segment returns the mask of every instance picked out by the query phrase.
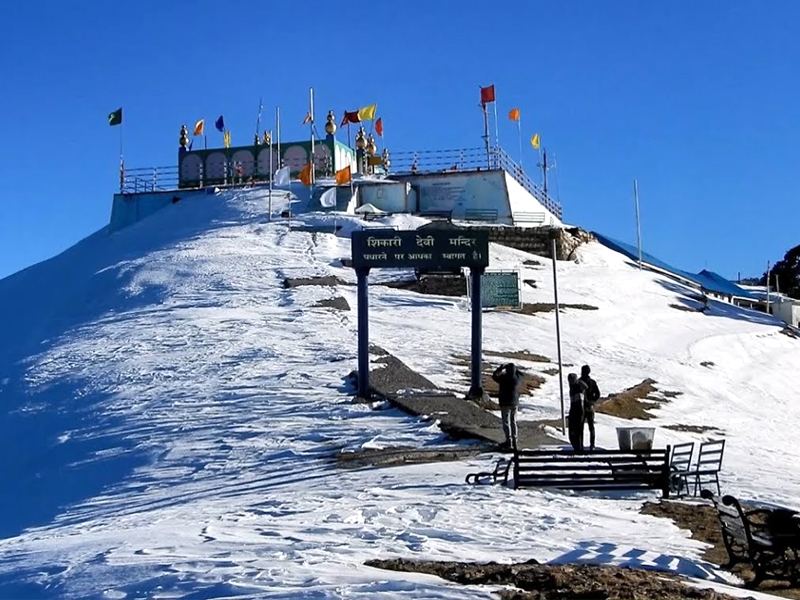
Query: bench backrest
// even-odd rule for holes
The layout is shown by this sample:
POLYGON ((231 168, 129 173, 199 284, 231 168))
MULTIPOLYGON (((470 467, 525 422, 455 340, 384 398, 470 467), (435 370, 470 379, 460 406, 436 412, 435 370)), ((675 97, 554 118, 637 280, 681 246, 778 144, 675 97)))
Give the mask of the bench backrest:
POLYGON ((546 219, 546 216, 544 212, 514 212, 512 215, 513 223, 544 223, 546 219))
POLYGON ((514 488, 531 486, 576 489, 660 489, 668 495, 669 481, 669 464, 670 448, 645 451, 620 451, 614 450, 598 451, 586 454, 543 450, 525 450, 516 452, 514 456, 514 488))
POLYGON ((465 209, 465 220, 470 221, 489 221, 493 222, 498 220, 498 209, 465 209))
POLYGON ((688 442, 675 445, 672 450, 672 456, 670 462, 670 466, 677 471, 687 471, 690 467, 694 449, 694 442, 688 442))
POLYGON ((734 497, 727 495, 723 497, 715 495, 709 490, 703 489, 701 492, 701 497, 711 501, 716 509, 723 532, 740 541, 745 543, 749 542, 750 536, 749 528, 740 504, 734 497))
POLYGON ((724 448, 725 444, 725 440, 715 440, 701 443, 698 456, 698 460, 696 470, 699 472, 709 472, 707 473, 717 472, 721 470, 724 448))

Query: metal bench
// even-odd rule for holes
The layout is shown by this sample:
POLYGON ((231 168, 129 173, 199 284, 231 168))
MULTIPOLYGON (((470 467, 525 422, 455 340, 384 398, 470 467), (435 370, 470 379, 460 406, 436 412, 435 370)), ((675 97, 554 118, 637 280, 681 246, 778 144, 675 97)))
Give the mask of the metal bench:
POLYGON ((689 490, 686 475, 690 469, 695 446, 694 442, 680 443, 672 447, 672 455, 670 460, 671 482, 671 489, 679 496, 683 495, 684 491, 688 496, 689 490))
POLYGON ((532 450, 520 450, 515 452, 512 459, 513 485, 515 489, 522 487, 548 487, 578 490, 629 490, 652 489, 661 490, 665 499, 670 493, 670 447, 663 449, 655 449, 644 451, 600 450, 589 453, 576 453, 572 451, 532 450))
POLYGON ((496 222, 498 218, 498 210, 494 209, 467 209, 465 212, 465 220, 468 221, 496 222))
POLYGON ((512 219, 514 223, 525 223, 542 224, 546 221, 546 216, 544 212, 514 212, 512 215, 512 219))
POLYGON ((713 440, 715 441, 704 442, 700 444, 697 463, 681 474, 683 478, 688 492, 688 488, 690 484, 694 487, 693 495, 696 497, 704 485, 713 483, 716 487, 718 496, 721 492, 718 474, 721 468, 725 444, 725 440, 713 440))
POLYGON ((511 458, 501 457, 492 472, 483 472, 471 473, 466 476, 466 483, 477 485, 496 484, 501 478, 503 483, 507 482, 510 469, 512 462, 511 458))
POLYGON ((745 511, 737 499, 729 495, 721 497, 704 488, 701 492, 701 497, 711 501, 716 509, 722 532, 723 541, 729 556, 729 562, 722 567, 729 568, 738 563, 746 563, 751 565, 755 575, 749 585, 756 586, 766 578, 786 580, 796 584, 800 581, 800 521, 796 512, 783 509, 758 509, 745 511))

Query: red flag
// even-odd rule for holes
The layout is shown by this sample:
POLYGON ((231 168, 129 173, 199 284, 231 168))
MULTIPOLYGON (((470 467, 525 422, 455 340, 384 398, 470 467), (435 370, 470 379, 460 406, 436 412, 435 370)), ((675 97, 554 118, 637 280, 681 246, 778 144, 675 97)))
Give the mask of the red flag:
POLYGON ((481 104, 486 104, 495 101, 495 90, 493 84, 487 87, 480 87, 481 104))
POLYGON ((343 119, 340 125, 341 128, 348 123, 358 123, 362 121, 359 116, 358 111, 349 112, 345 110, 343 119))
POLYGON ((375 130, 380 137, 383 137, 383 129, 382 118, 378 118, 375 123, 375 130))

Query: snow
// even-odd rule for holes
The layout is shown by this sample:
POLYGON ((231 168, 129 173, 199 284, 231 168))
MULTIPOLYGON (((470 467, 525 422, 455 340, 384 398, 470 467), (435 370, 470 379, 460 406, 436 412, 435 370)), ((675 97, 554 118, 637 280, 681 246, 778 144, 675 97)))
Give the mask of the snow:
MULTIPOLYGON (((492 458, 378 469, 343 470, 333 464, 334 453, 364 448, 450 444, 431 421, 411 417, 383 404, 352 404, 344 377, 356 367, 356 278, 340 261, 349 255, 349 232, 365 226, 413 229, 426 221, 406 214, 366 222, 347 214, 303 213, 303 200, 273 195, 273 221, 268 220, 266 192, 241 190, 189 198, 111 236, 102 230, 51 259, 0 281, 0 445, 0 597, 117 598, 294 597, 489 598, 494 587, 455 585, 430 576, 388 572, 363 566, 366 559, 391 557, 504 562, 529 560, 635 564, 683 573, 720 588, 736 580, 700 559, 704 545, 668 521, 637 512, 653 494, 599 494, 466 486, 465 474, 490 467, 492 458), (349 285, 284 289, 283 278, 335 275, 349 285), (344 295, 353 312, 313 307, 318 300, 344 295), (307 230, 341 225, 338 235, 307 230), (276 218, 291 202, 293 218, 276 218)), ((693 292, 665 277, 635 268, 628 260, 596 243, 580 248, 576 261, 558 263, 560 302, 595 305, 599 310, 564 309, 561 319, 564 359, 570 372, 589 362, 603 393, 620 391, 650 376, 661 390, 682 392, 655 411, 655 420, 632 422, 597 414, 598 444, 614 448, 618 424, 656 426, 656 445, 715 437, 665 429, 666 425, 702 425, 722 430, 727 441, 721 479, 725 490, 743 498, 800 508, 800 481, 794 475, 800 454, 793 435, 799 412, 793 380, 800 364, 797 341, 781 333, 782 323, 772 317, 714 302, 708 314, 675 310, 693 292)), ((469 382, 453 356, 470 352, 470 317, 464 299, 421 295, 379 284, 404 274, 378 270, 370 275, 370 339, 444 388, 465 391, 469 382)), ((485 350, 533 352, 556 359, 554 313, 531 316, 495 312, 484 314, 485 350)), ((524 286, 524 302, 552 302, 552 268, 544 259, 492 244, 491 268, 519 268, 537 287, 524 286)), ((522 401, 521 419, 557 418, 560 414, 558 378, 547 374, 544 386, 522 401)), ((530 363, 528 369, 542 371, 554 365, 530 363)))

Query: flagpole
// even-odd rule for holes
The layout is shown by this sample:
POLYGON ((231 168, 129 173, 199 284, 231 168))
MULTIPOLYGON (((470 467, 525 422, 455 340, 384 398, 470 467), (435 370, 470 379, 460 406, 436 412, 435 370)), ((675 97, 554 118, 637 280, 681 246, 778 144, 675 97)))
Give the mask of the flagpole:
POLYGON ((263 97, 259 97, 259 106, 256 125, 255 135, 259 137, 260 131, 260 124, 262 109, 262 103, 263 97))
POLYGON ((491 169, 490 150, 490 141, 489 130, 488 113, 486 103, 482 102, 481 105, 483 110, 484 116, 484 138, 486 147, 487 163, 487 169, 491 169))
POLYGON ((640 217, 639 204, 638 185, 638 181, 634 178, 634 188, 635 210, 636 215, 637 235, 638 259, 638 264, 640 271, 642 268, 642 257, 641 238, 640 217))
POLYGON ((493 101, 494 108, 495 126, 495 147, 499 149, 499 131, 498 126, 497 109, 497 105, 496 101, 493 101))
POLYGON ((271 133, 269 139, 268 151, 269 153, 269 182, 268 205, 268 221, 272 221, 272 202, 273 180, 274 177, 273 164, 272 144, 273 144, 271 133))
POLYGON ((207 135, 204 134, 204 149, 207 150, 207 135))
POLYGON ((124 184, 124 169, 123 146, 123 137, 124 119, 120 122, 119 145, 120 169, 120 194, 123 190, 124 184))
POLYGON ((315 182, 315 176, 314 153, 315 146, 314 133, 314 105, 313 86, 310 90, 310 137, 311 145, 310 162, 311 166, 310 173, 310 178, 312 189, 315 182))
POLYGON ((521 116, 517 119, 518 129, 519 152, 520 160, 520 170, 523 170, 523 157, 521 137, 521 116))
POLYGON ((280 108, 276 106, 276 127, 277 141, 278 163, 278 169, 282 168, 281 142, 280 114, 280 108))

